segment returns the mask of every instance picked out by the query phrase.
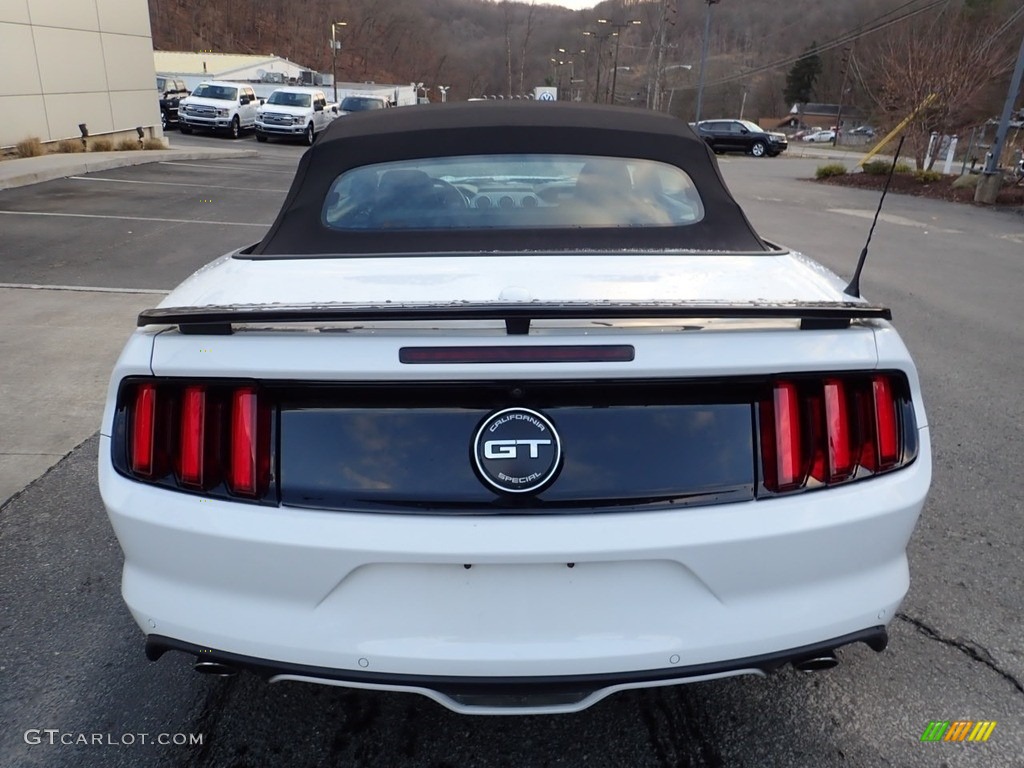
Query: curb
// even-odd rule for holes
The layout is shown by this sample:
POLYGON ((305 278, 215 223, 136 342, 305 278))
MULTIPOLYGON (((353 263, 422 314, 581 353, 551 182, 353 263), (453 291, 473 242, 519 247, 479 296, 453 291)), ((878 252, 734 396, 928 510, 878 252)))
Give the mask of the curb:
POLYGON ((106 152, 53 155, 37 158, 27 158, 10 160, 0 163, 0 190, 15 188, 82 174, 151 163, 179 160, 212 160, 259 157, 256 149, 224 149, 172 150, 143 150, 127 152, 106 152))

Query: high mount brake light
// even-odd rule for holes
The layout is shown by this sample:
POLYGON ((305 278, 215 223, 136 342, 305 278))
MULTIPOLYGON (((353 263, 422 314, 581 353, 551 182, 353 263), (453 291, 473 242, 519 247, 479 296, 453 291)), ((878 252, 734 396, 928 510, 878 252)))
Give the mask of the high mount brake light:
POLYGON ((761 463, 764 489, 773 493, 786 493, 811 487, 830 486, 897 468, 911 460, 906 445, 905 433, 908 428, 905 404, 899 379, 890 374, 851 375, 776 380, 759 404, 761 463))
POLYGON ((221 494, 260 499, 269 491, 271 476, 271 409, 258 388, 251 385, 209 385, 204 383, 159 381, 135 383, 124 400, 129 427, 126 433, 127 470, 135 477, 181 488, 208 492, 220 486, 221 494))

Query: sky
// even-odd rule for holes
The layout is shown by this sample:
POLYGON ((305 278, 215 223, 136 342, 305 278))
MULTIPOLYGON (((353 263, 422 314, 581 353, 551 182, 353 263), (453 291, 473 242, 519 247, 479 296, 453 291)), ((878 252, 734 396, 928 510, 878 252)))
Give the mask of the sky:
POLYGON ((577 10, 580 9, 592 7, 597 4, 598 0, 539 0, 543 3, 549 3, 555 5, 559 5, 577 10))

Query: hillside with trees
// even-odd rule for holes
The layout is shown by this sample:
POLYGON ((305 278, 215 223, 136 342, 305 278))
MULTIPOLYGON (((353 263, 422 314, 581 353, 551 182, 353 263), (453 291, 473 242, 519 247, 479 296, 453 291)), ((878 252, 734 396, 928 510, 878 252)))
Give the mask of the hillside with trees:
POLYGON ((893 126, 933 96, 914 122, 913 151, 930 131, 954 132, 976 124, 999 111, 1024 28, 1024 7, 1019 0, 757 0, 609 0, 582 12, 542 3, 484 0, 256 0, 149 0, 155 48, 166 50, 203 50, 280 55, 321 72, 331 71, 330 23, 344 20, 338 63, 339 80, 450 85, 450 100, 477 96, 516 97, 544 84, 560 86, 562 97, 596 101, 614 102, 656 108, 693 120, 705 26, 710 17, 702 117, 739 115, 755 120, 786 115, 794 100, 850 105, 882 127, 893 126))

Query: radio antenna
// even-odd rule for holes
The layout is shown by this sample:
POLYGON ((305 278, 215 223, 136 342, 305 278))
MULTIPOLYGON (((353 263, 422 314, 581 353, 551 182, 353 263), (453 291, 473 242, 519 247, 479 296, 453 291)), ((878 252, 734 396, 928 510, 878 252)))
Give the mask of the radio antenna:
POLYGON ((872 236, 888 189, 891 183, 905 138, 904 134, 900 139, 895 154, 890 171, 882 192, 874 218, 872 222, 866 242, 862 250, 853 276, 849 284, 845 289, 844 293, 856 298, 861 298, 860 289, 860 279, 867 255, 872 236))

